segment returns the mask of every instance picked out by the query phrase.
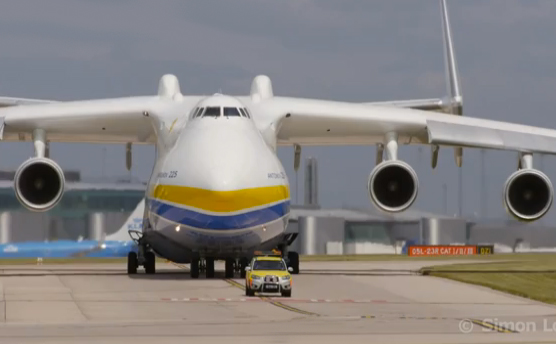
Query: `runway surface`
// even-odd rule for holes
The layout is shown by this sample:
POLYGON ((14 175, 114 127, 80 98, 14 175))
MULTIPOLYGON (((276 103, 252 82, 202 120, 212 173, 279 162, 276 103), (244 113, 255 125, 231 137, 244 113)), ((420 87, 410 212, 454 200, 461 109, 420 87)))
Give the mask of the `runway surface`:
POLYGON ((187 266, 157 264, 157 275, 126 275, 124 264, 0 266, 0 343, 182 343, 186 341, 198 343, 246 343, 367 343, 371 342, 394 343, 459 343, 556 342, 556 307, 508 295, 488 289, 443 279, 415 274, 412 270, 444 262, 301 262, 301 274, 294 276, 293 293, 290 299, 277 296, 245 297, 242 279, 224 280, 222 271, 217 271, 217 278, 192 280, 188 277, 187 266), (507 322, 504 329, 491 329, 501 322, 507 322))

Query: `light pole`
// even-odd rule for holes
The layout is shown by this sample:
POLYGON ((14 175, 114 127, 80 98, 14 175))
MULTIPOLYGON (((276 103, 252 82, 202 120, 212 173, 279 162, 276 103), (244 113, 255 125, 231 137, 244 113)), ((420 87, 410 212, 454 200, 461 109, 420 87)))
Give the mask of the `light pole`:
POLYGON ((445 216, 446 214, 447 216, 448 212, 447 208, 448 210, 447 204, 448 200, 447 195, 447 185, 445 182, 443 185, 443 212, 445 216))

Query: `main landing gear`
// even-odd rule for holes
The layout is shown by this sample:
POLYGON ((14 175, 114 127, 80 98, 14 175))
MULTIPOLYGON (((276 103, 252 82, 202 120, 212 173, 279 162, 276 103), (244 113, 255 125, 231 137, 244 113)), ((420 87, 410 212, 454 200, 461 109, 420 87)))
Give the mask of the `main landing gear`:
POLYGON ((292 274, 299 274, 299 255, 297 252, 293 251, 288 251, 287 248, 295 239, 297 235, 294 236, 289 238, 288 242, 284 243, 283 245, 279 245, 278 248, 282 253, 283 251, 283 258, 285 261, 288 267, 293 269, 292 274))
POLYGON ((292 267, 293 271, 292 270, 292 274, 299 274, 299 254, 296 252, 291 251, 287 253, 287 263, 288 267, 292 267))
POLYGON ((244 257, 238 259, 237 260, 233 258, 227 258, 225 261, 225 278, 234 278, 236 272, 239 272, 240 276, 240 278, 245 278, 246 274, 245 267, 247 266, 248 262, 248 258, 244 257))
MULTIPOLYGON (((204 272, 207 279, 208 278, 215 278, 215 259, 208 257, 203 259, 195 258, 191 260, 190 267, 190 277, 195 279, 199 277, 200 273, 204 272)), ((225 259, 225 278, 234 278, 237 271, 242 279, 246 276, 245 268, 248 264, 248 258, 245 257, 240 259, 230 258, 225 259)))
POLYGON ((190 265, 190 278, 199 278, 200 272, 204 272, 207 278, 214 278, 215 274, 215 268, 214 266, 215 262, 214 258, 208 258, 204 259, 192 258, 190 265))

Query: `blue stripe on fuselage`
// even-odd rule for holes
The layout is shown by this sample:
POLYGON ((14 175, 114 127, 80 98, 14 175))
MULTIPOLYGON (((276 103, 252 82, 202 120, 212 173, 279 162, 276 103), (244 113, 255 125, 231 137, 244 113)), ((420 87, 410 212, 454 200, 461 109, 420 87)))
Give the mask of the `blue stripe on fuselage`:
POLYGON ((150 211, 170 221, 189 226, 202 229, 225 230, 243 229, 265 224, 278 219, 288 214, 290 210, 290 201, 285 201, 272 206, 235 215, 212 215, 182 208, 152 199, 148 199, 148 206, 150 211))

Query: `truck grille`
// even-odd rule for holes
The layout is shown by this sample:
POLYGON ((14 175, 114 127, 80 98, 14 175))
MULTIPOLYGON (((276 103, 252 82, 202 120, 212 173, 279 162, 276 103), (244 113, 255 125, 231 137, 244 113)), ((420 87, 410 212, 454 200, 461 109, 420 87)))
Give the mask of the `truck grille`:
POLYGON ((279 280, 277 276, 270 275, 266 275, 268 276, 265 276, 265 283, 278 283, 279 280))

